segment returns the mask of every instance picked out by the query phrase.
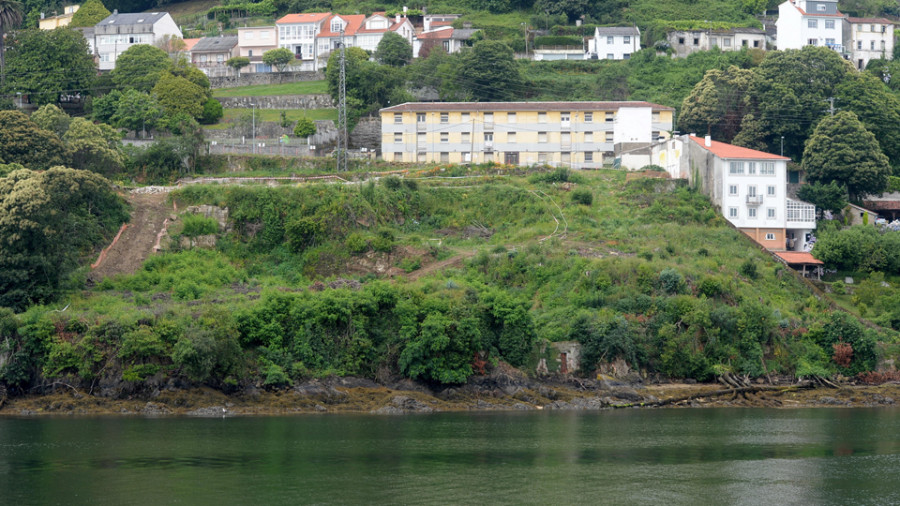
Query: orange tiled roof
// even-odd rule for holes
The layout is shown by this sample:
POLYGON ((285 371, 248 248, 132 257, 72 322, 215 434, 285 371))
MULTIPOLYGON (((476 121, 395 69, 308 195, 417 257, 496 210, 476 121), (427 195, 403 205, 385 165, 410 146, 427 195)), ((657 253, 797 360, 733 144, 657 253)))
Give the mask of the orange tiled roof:
POLYGON ((187 38, 183 40, 186 45, 184 50, 190 52, 196 44, 200 41, 200 38, 187 38))
POLYGON ((334 15, 329 17, 323 25, 322 31, 315 37, 339 37, 341 33, 331 31, 331 22, 335 17, 339 17, 347 23, 344 32, 344 36, 354 36, 359 30, 366 18, 366 15, 334 15))
POLYGON ((717 141, 711 141, 711 146, 706 148, 704 138, 694 136, 690 136, 691 139, 705 149, 711 152, 720 158, 727 159, 760 159, 783 160, 790 160, 790 158, 725 143, 717 141))
POLYGON ((316 23, 332 15, 329 13, 305 13, 301 14, 289 14, 284 16, 276 21, 276 24, 310 23, 316 23))
POLYGON ((784 260, 787 264, 807 264, 824 265, 824 262, 815 258, 810 252, 797 252, 787 251, 785 252, 775 252, 775 254, 784 260))
POLYGON ((447 27, 441 28, 443 29, 433 31, 423 32, 417 35, 417 39, 447 39, 451 38, 454 29, 447 27))

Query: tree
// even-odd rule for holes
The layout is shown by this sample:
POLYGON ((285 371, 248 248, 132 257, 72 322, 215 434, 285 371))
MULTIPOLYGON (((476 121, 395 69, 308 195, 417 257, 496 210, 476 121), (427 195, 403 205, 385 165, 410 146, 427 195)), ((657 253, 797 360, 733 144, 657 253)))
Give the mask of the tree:
POLYGON ((215 124, 223 117, 224 113, 223 107, 219 101, 212 98, 209 98, 203 105, 200 121, 201 124, 215 124))
POLYGON ((71 121, 71 117, 56 105, 50 104, 45 104, 32 114, 30 118, 38 127, 44 130, 50 131, 56 134, 60 139, 64 135, 68 128, 71 121))
POLYGON ((683 100, 679 127, 685 131, 703 132, 718 140, 730 143, 740 130, 746 107, 745 96, 753 75, 753 71, 731 66, 724 70, 712 69, 706 72, 702 80, 695 85, 690 95, 683 100))
POLYGON ((879 144, 874 135, 865 128, 854 113, 849 111, 841 111, 832 116, 827 116, 819 122, 814 132, 807 141, 802 164, 810 182, 829 183, 833 181, 846 187, 851 199, 858 200, 868 194, 876 194, 886 190, 891 170, 887 157, 882 153, 879 144))
POLYGON ((81 27, 93 27, 111 14, 110 12, 103 4, 100 0, 88 0, 80 6, 79 10, 75 12, 69 25, 74 28, 81 27))
POLYGON ((588 14, 592 3, 588 0, 537 0, 535 3, 535 10, 539 12, 545 12, 551 14, 562 14, 566 16, 568 21, 572 22, 583 15, 588 14))
POLYGON ((21 30, 7 36, 7 78, 5 90, 9 93, 21 92, 28 95, 31 102, 40 105, 48 103, 57 103, 62 95, 84 95, 90 90, 96 73, 93 57, 88 51, 87 42, 82 34, 66 27, 53 30, 21 30))
POLYGON ((167 116, 172 117, 180 113, 185 114, 192 118, 198 118, 202 115, 203 105, 207 98, 206 91, 198 85, 183 77, 175 76, 169 73, 164 73, 152 90, 152 94, 156 99, 167 116))
POLYGON ((386 32, 378 45, 375 54, 375 58, 379 63, 396 67, 401 67, 408 64, 412 59, 412 45, 402 36, 394 32, 386 32))
POLYGON ((111 118, 115 113, 118 106, 118 102, 121 98, 123 94, 119 90, 113 89, 107 94, 93 98, 92 103, 92 116, 95 120, 109 123, 111 118))
POLYGON ((41 170, 65 163, 65 149, 61 140, 52 132, 41 129, 24 114, 18 111, 0 111, 0 159, 4 163, 18 163, 32 170, 41 170))
POLYGON ((855 73, 836 87, 836 103, 841 109, 853 111, 866 128, 875 135, 884 153, 894 165, 900 165, 900 131, 895 126, 900 123, 900 97, 890 91, 880 79, 869 73, 855 73))
MULTIPOLYGON (((156 100, 149 94, 134 89, 130 89, 119 95, 114 105, 113 111, 108 118, 108 123, 117 128, 138 132, 156 128, 158 120, 162 114, 162 110, 156 100)), ((97 115, 97 105, 98 99, 95 103, 95 118, 97 115)), ((113 94, 109 94, 101 98, 108 97, 113 94)), ((103 103, 104 111, 107 105, 103 103)))
POLYGON ((191 63, 186 56, 182 55, 173 61, 169 71, 174 76, 182 77, 206 90, 208 96, 212 96, 209 92, 211 86, 208 76, 191 63))
POLYGON ((83 118, 74 118, 64 138, 73 168, 93 171, 107 176, 111 176, 120 171, 125 163, 119 134, 110 126, 102 123, 96 124, 83 118))
POLYGON ((296 137, 301 138, 307 138, 315 134, 317 131, 316 125, 314 121, 307 117, 303 116, 297 122, 294 128, 293 133, 296 137))
POLYGON ((0 179, 0 306, 23 310, 29 303, 50 301, 56 294, 62 282, 78 265, 80 258, 99 244, 105 243, 128 217, 124 203, 111 189, 108 181, 95 173, 59 167, 55 167, 43 172, 20 170, 0 179))
POLYGON ((834 212, 842 210, 847 204, 847 192, 846 188, 841 186, 834 180, 829 183, 825 184, 818 182, 804 185, 800 187, 797 194, 800 199, 811 203, 822 209, 834 212))
POLYGON ((283 72, 285 67, 294 60, 294 54, 288 48, 278 48, 267 51, 262 55, 262 59, 265 64, 276 67, 279 72, 283 72))
POLYGON ((236 74, 240 74, 241 69, 250 65, 250 59, 247 57, 241 56, 233 57, 226 61, 226 65, 230 67, 234 70, 236 74))
POLYGON ((187 45, 182 38, 171 34, 165 34, 154 42, 154 46, 164 51, 175 59, 182 58, 187 47, 187 45))
POLYGON ((0 0, 0 88, 5 82, 5 54, 4 41, 6 32, 22 22, 23 4, 16 0, 0 0))
POLYGON ((462 56, 462 60, 458 68, 457 81, 464 92, 467 96, 479 101, 505 101, 521 95, 523 91, 523 83, 513 56, 513 50, 503 42, 491 40, 485 40, 475 44, 472 49, 462 56))
MULTIPOLYGON (((398 88, 404 81, 402 73, 391 67, 368 61, 368 53, 360 48, 351 47, 345 50, 345 73, 348 104, 348 121, 352 124, 358 118, 388 104, 398 88)), ((331 96, 337 101, 338 94, 340 67, 340 51, 332 51, 326 69, 326 77, 331 96)))
POLYGON ((119 88, 133 88, 140 91, 149 92, 156 84, 164 72, 170 68, 171 63, 165 51, 156 47, 145 44, 139 44, 129 48, 117 58, 115 67, 111 73, 113 81, 119 88))

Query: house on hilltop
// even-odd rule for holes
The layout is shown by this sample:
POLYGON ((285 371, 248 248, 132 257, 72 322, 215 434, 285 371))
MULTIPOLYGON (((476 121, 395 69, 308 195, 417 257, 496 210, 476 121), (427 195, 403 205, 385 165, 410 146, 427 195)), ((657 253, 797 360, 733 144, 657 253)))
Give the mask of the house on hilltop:
POLYGON ((46 17, 43 12, 40 14, 39 27, 42 30, 52 30, 56 28, 67 26, 70 24, 74 15, 78 10, 80 6, 78 5, 64 6, 63 14, 46 17))
POLYGON ((799 49, 807 45, 827 47, 843 55, 849 54, 845 45, 845 40, 849 40, 849 34, 845 32, 844 15, 838 9, 838 0, 787 0, 779 5, 779 15, 776 23, 777 31, 777 50, 799 49))
POLYGON ((316 54, 316 36, 327 29, 324 25, 327 19, 333 16, 329 13, 306 13, 304 14, 289 14, 277 20, 276 25, 278 33, 278 44, 280 48, 287 48, 293 52, 298 62, 301 71, 317 71, 316 54))
POLYGON ((738 51, 744 48, 766 50, 766 33, 763 29, 743 27, 728 29, 710 29, 674 30, 667 32, 667 42, 674 51, 676 57, 685 57, 697 51, 706 51, 718 48, 724 51, 738 51))
POLYGON ((278 48, 277 37, 277 28, 274 26, 261 26, 259 27, 248 27, 238 28, 238 56, 246 57, 250 60, 250 64, 241 72, 250 73, 271 72, 271 66, 266 64, 262 60, 262 55, 267 51, 278 48))
POLYGON ((894 34, 894 23, 886 18, 860 18, 848 17, 845 21, 849 24, 850 44, 850 58, 858 70, 864 70, 871 59, 893 59, 895 39, 894 34))
POLYGON ((99 67, 101 71, 112 70, 119 55, 134 45, 145 44, 152 45, 163 39, 165 36, 183 38, 182 32, 172 18, 167 12, 163 12, 128 14, 121 14, 116 10, 112 14, 95 25, 93 33, 95 51, 99 58, 99 67))
POLYGON ((623 60, 630 59, 631 55, 640 50, 640 30, 635 26, 628 27, 595 27, 594 36, 588 40, 588 59, 623 60))
POLYGON ((238 36, 220 36, 218 37, 205 37, 200 39, 191 49, 191 62, 208 76, 213 77, 218 77, 226 75, 230 69, 225 64, 229 59, 239 54, 238 47, 238 36))

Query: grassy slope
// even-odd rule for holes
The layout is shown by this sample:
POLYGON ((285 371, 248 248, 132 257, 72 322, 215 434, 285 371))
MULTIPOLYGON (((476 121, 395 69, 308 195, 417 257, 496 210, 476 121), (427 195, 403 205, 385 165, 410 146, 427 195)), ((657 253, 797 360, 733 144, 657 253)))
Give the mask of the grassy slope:
POLYGON ((255 96, 282 95, 323 94, 328 94, 327 82, 323 80, 321 81, 310 81, 272 85, 263 85, 218 89, 214 90, 214 97, 255 96))

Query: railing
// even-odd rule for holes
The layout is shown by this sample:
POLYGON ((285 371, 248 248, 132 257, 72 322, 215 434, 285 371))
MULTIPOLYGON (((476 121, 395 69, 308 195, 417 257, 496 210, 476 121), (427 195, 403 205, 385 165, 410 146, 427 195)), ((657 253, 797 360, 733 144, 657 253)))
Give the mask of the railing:
POLYGON ((761 195, 747 195, 746 200, 747 204, 758 205, 762 204, 763 202, 763 196, 761 195))
POLYGON ((815 222, 815 206, 807 203, 790 199, 786 199, 786 222, 815 222))

